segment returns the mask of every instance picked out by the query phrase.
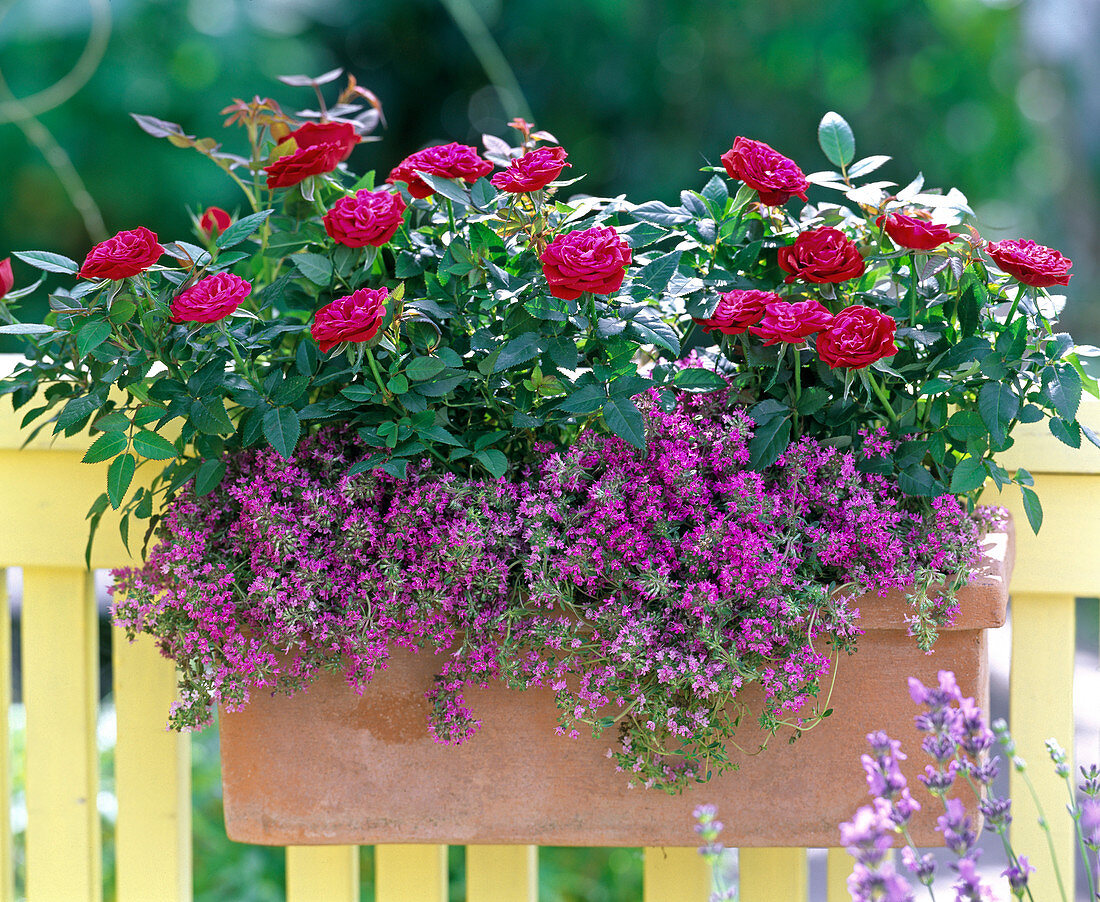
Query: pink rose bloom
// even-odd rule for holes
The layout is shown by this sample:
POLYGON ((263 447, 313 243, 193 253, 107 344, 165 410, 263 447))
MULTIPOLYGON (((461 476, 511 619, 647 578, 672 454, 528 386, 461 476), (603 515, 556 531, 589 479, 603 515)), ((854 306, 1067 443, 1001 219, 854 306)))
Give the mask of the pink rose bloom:
POLYGON ((828 328, 833 319, 832 314, 818 301, 810 299, 798 302, 788 302, 780 301, 767 304, 764 317, 758 324, 749 328, 749 332, 764 339, 764 346, 769 346, 779 343, 798 344, 810 336, 828 328))
POLYGON ((1068 272, 1073 263, 1058 251, 1029 240, 1008 239, 995 243, 987 243, 986 251, 1003 271, 1014 277, 1023 284, 1033 287, 1049 287, 1055 285, 1067 285, 1072 276, 1068 272))
POLYGON ((792 195, 805 201, 809 184, 800 168, 790 159, 779 153, 765 143, 742 137, 737 137, 731 149, 720 157, 730 178, 742 181, 750 187, 757 190, 760 202, 769 206, 777 206, 786 203, 792 195))
POLYGON ((172 322, 213 323, 231 315, 251 292, 252 287, 249 282, 231 273, 220 272, 200 280, 179 294, 171 301, 170 318, 172 322))
POLYGON ((78 274, 80 278, 119 280, 136 275, 150 268, 165 252, 163 247, 159 245, 157 235, 143 226, 133 230, 121 231, 111 238, 94 246, 87 256, 78 274))
POLYGON ((393 169, 386 181, 390 183, 406 182, 410 195, 416 198, 428 198, 435 191, 415 173, 418 171, 451 179, 461 179, 471 182, 489 174, 493 168, 492 164, 479 156, 474 147, 455 143, 426 148, 411 155, 393 169))
POLYGON ((326 214, 323 219, 326 232, 338 243, 353 248, 368 246, 380 247, 390 240, 402 223, 406 204, 400 194, 385 190, 370 191, 361 190, 352 195, 340 198, 326 214))
POLYGON ((738 335, 744 333, 764 316, 766 306, 771 303, 782 302, 780 296, 772 292, 757 290, 733 290, 719 296, 719 302, 712 316, 707 319, 694 319, 707 332, 717 331, 729 335, 738 335))
POLYGON ((385 302, 389 293, 387 287, 377 289, 365 288, 355 291, 350 295, 338 298, 317 310, 311 332, 322 352, 326 353, 341 342, 367 342, 376 335, 386 313, 385 302))
POLYGON ((623 282, 626 267, 632 260, 631 250, 613 228, 594 227, 557 236, 547 247, 540 257, 552 296, 572 301, 585 292, 605 295, 617 290, 623 282))
POLYGON ((566 161, 567 153, 563 148, 556 146, 536 149, 512 161, 507 169, 492 175, 491 184, 498 189, 514 193, 532 192, 543 188, 559 176, 563 168, 572 166, 566 161))

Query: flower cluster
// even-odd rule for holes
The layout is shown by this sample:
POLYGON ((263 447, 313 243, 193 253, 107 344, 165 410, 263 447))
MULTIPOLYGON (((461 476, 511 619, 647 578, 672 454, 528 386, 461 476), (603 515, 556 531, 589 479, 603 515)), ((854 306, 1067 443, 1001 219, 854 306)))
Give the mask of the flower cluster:
POLYGON ((293 461, 266 450, 232 456, 221 488, 202 497, 185 490, 166 512, 160 540, 144 568, 117 572, 115 617, 132 633, 151 632, 182 666, 181 703, 170 719, 176 728, 205 724, 212 703, 238 707, 254 689, 298 690, 320 668, 342 662, 350 684, 361 689, 395 646, 430 648, 444 656, 440 675, 427 691, 433 710, 431 729, 442 742, 462 742, 478 727, 464 700, 463 687, 499 677, 513 687, 548 686, 557 694, 562 731, 617 729, 611 755, 633 782, 669 789, 729 768, 722 749, 743 712, 738 690, 750 681, 762 683, 767 705, 755 715, 768 731, 813 721, 811 706, 834 651, 851 647, 859 630, 850 597, 832 591, 845 583, 872 592, 911 587, 914 572, 933 569, 945 583, 975 555, 978 531, 956 503, 951 528, 939 529, 936 544, 923 538, 937 529, 881 476, 859 473, 853 456, 803 439, 763 475, 746 468, 752 424, 731 408, 724 392, 686 397, 672 411, 661 408, 656 392, 642 398, 650 440, 643 452, 618 439, 589 433, 564 451, 544 446, 521 481, 481 481, 416 469, 405 481, 377 472, 349 475, 349 468, 370 451, 343 428, 334 426, 302 442, 293 461))

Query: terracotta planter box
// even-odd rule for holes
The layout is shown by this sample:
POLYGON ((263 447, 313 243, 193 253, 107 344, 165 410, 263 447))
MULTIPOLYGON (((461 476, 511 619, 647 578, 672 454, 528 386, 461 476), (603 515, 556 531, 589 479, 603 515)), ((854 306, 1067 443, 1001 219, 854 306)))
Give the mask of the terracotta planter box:
MULTIPOLYGON (((924 765, 905 677, 914 675, 929 684, 940 669, 954 669, 963 692, 988 705, 989 680, 985 629, 1003 625, 1014 549, 1011 532, 990 536, 984 561, 962 596, 961 610, 953 629, 942 633, 932 654, 921 653, 904 631, 905 600, 899 597, 861 599, 863 636, 857 654, 840 660, 832 699, 833 715, 791 745, 780 733, 763 754, 743 758, 740 769, 674 796, 655 790, 631 789, 604 754, 609 743, 586 736, 573 740, 555 734, 556 710, 550 690, 514 691, 498 686, 467 692, 467 702, 484 724, 475 738, 458 748, 439 745, 427 735, 425 691, 437 662, 430 656, 399 652, 359 697, 338 678, 328 675, 294 698, 258 696, 242 712, 220 715, 221 749, 226 828, 230 839, 258 844, 509 843, 556 845, 695 846, 692 811, 698 803, 716 803, 725 826, 723 840, 730 846, 836 846, 839 824, 868 800, 859 755, 866 750, 865 734, 878 728, 903 741, 911 783, 924 765)), ((934 828, 935 806, 928 804, 912 832, 920 845, 943 844, 934 828)))

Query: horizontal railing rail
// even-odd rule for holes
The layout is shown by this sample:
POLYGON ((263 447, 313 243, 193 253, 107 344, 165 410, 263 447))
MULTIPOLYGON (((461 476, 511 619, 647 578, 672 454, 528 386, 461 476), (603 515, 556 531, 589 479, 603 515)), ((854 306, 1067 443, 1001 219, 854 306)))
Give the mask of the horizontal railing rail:
MULTIPOLYGON (((91 574, 85 569, 86 512, 102 487, 106 465, 83 465, 84 437, 50 439, 44 432, 23 449, 18 416, 3 398, 0 415, 0 567, 23 568, 22 687, 26 711, 26 894, 30 902, 98 900, 102 897, 96 747, 98 684, 97 614, 91 574)), ((1003 501, 1016 515, 1018 544, 1012 603, 1011 721, 1021 756, 1038 765, 1047 760, 1043 741, 1052 734, 1072 748, 1074 597, 1100 595, 1100 516, 1100 449, 1066 449, 1041 428, 1027 427, 1008 456, 1012 465, 1028 463, 1047 514, 1040 536, 1031 535, 1014 489, 1006 489, 1003 501)), ((129 645, 116 629, 113 641, 113 690, 117 714, 115 858, 118 902, 190 900, 192 877, 189 737, 165 731, 165 713, 175 694, 175 671, 146 638, 129 645)), ((446 846, 376 846, 376 902, 445 902, 447 890, 446 846)), ((539 853, 531 846, 468 846, 466 853, 467 898, 472 902, 535 902, 539 853)), ((288 900, 338 902, 360 898, 357 847, 291 847, 286 850, 288 900)), ((802 849, 742 849, 739 858, 741 902, 795 902, 808 898, 807 855, 802 849)), ((694 848, 644 850, 644 902, 703 902, 709 893, 709 875, 694 848)), ((1046 840, 1033 818, 1018 816, 1012 826, 1017 847, 1030 852, 1042 869, 1033 879, 1035 899, 1058 898, 1050 867, 1041 867, 1046 840)), ((92 568, 110 568, 134 563, 106 517, 91 558, 92 568)), ((8 806, 0 810, 0 901, 14 899, 11 820, 8 806)), ((1065 809, 1064 790, 1048 767, 1035 766, 1030 773, 1050 814, 1065 809)), ((851 860, 841 850, 829 850, 827 878, 829 902, 849 898, 844 886, 851 860)), ((0 625, 0 701, 10 702, 11 641, 5 598, 0 625)), ((1072 873, 1075 846, 1068 818, 1053 816, 1054 847, 1065 872, 1072 873)), ((7 717, 0 719, 0 778, 12 783, 7 717)), ((1080 420, 1100 433, 1100 401, 1085 401, 1080 420)), ((1028 795, 1013 775, 1013 798, 1028 795)))

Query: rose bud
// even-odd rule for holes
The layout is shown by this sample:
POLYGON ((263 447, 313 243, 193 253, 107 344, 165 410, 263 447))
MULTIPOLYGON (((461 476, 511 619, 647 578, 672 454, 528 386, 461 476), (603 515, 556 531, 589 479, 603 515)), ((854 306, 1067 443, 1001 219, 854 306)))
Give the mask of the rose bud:
POLYGON ((767 304, 764 317, 758 324, 749 328, 749 332, 765 339, 764 343, 765 347, 780 343, 797 344, 803 341, 809 336, 820 332, 829 327, 834 316, 818 301, 811 299, 798 302, 790 302, 780 301, 767 304))
POLYGON ((793 245, 780 248, 778 252, 779 267, 791 274, 784 281, 788 283, 800 280, 818 283, 837 283, 847 281, 863 274, 865 265, 856 245, 837 229, 824 227, 806 231, 800 234, 793 245))
POLYGON ((150 268, 165 252, 163 247, 159 245, 157 235, 144 227, 140 226, 133 230, 121 231, 111 238, 94 246, 87 256, 78 274, 80 278, 119 280, 136 275, 150 268))
POLYGON ((831 368, 861 369, 880 359, 894 355, 898 350, 894 343, 896 323, 893 318, 867 306, 855 305, 844 309, 834 316, 827 330, 819 334, 816 340, 816 350, 819 357, 831 368))
POLYGON ((551 294, 566 301, 575 299, 585 292, 605 295, 617 290, 623 282, 626 267, 632 260, 631 250, 613 228, 594 227, 557 236, 547 247, 540 257, 551 294))
POLYGON ((492 172, 493 165, 479 156, 474 147, 455 143, 426 148, 411 155, 392 170, 386 181, 392 184, 404 181, 412 198, 426 198, 434 194, 434 190, 416 174, 418 171, 451 179, 463 179, 469 183, 492 172))
POLYGON ((232 223, 232 216, 220 207, 212 206, 205 210, 199 221, 199 230, 207 240, 215 238, 229 227, 232 223))
POLYGON ((731 149, 721 156, 721 160, 730 178, 742 181, 748 186, 757 190, 761 203, 770 206, 778 206, 787 202, 791 196, 796 196, 805 201, 809 184, 800 168, 790 159, 779 153, 765 143, 737 136, 731 149))
POLYGON ((543 188, 559 176, 563 168, 572 166, 566 161, 567 153, 563 148, 555 146, 539 148, 511 161, 507 169, 493 175, 490 181, 492 185, 498 189, 514 193, 532 192, 543 188))
POLYGON ((1031 287, 1049 287, 1055 285, 1067 285, 1072 276, 1068 272, 1073 263, 1058 251, 1029 240, 1006 239, 999 242, 987 244, 986 251, 1001 269, 1022 283, 1031 287))
POLYGON ((914 250, 929 251, 942 244, 958 239, 959 235, 950 231, 945 225, 934 224, 924 220, 898 213, 880 215, 875 222, 880 226, 898 247, 914 250))
POLYGON ((12 269, 10 256, 0 261, 0 298, 3 298, 14 287, 14 277, 12 269))
POLYGON ((733 290, 719 296, 718 304, 710 318, 706 319, 694 318, 696 323, 700 324, 706 332, 716 331, 729 335, 743 334, 749 327, 756 324, 764 316, 766 306, 770 303, 781 301, 780 296, 772 292, 756 290, 733 290))
POLYGON ((249 282, 231 273, 220 272, 200 280, 182 292, 173 299, 170 306, 170 320, 178 324, 184 322, 207 323, 216 322, 234 313, 244 299, 250 294, 252 287, 249 282))
POLYGON ((361 190, 352 195, 340 198, 326 214, 323 219, 325 229, 329 236, 338 243, 353 248, 368 246, 380 247, 390 240, 402 223, 406 204, 400 194, 385 190, 370 191, 361 190))
POLYGON ((378 289, 362 288, 349 295, 334 300, 317 311, 310 331, 322 351, 326 353, 341 342, 365 342, 375 337, 386 313, 385 302, 389 293, 387 288, 383 287, 378 289))

